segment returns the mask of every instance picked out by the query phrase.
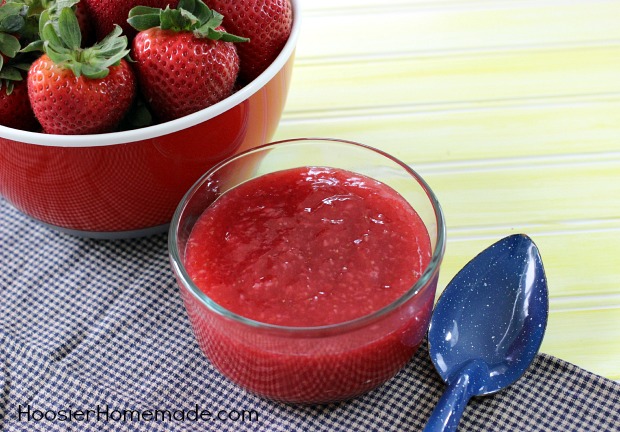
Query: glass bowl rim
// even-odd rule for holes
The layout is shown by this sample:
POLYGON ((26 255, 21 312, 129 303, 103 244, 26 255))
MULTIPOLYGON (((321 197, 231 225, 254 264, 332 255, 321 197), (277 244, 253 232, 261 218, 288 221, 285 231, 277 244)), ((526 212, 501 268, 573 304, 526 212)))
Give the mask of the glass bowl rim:
POLYGON ((322 334, 333 331, 347 331, 359 328, 375 321, 397 309, 415 296, 436 277, 445 251, 446 241, 446 226, 443 211, 435 194, 427 183, 418 173, 405 163, 388 153, 374 147, 347 140, 341 139, 314 137, 316 138, 296 138, 277 141, 252 148, 228 158, 215 165, 199 178, 183 197, 176 209, 171 222, 168 235, 168 250, 172 268, 176 276, 187 291, 204 306, 218 315, 249 327, 297 335, 302 335, 310 333, 322 334), (315 141, 339 145, 353 146, 366 149, 385 157, 403 168, 422 188, 426 194, 433 208, 437 226, 436 244, 430 261, 422 275, 413 286, 392 302, 366 315, 347 321, 318 326, 289 326, 266 323, 248 318, 233 312, 221 306, 206 295, 193 283, 182 262, 177 244, 179 223, 188 203, 194 195, 213 173, 229 163, 250 154, 263 151, 276 146, 315 141))

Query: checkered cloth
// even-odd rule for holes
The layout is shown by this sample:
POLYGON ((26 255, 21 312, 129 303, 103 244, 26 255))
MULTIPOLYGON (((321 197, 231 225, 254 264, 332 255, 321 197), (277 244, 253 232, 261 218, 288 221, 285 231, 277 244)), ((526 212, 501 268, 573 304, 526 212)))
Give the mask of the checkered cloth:
MULTIPOLYGON (((141 239, 113 241, 83 239, 56 232, 28 219, 0 198, 0 429, 8 431, 250 431, 420 431, 444 388, 423 346, 407 367, 392 380, 369 394, 348 402, 316 407, 293 406, 271 402, 245 392, 220 375, 204 357, 194 339, 167 257, 167 237, 163 234, 141 239)), ((460 431, 620 431, 620 384, 594 375, 559 359, 541 353, 521 380, 502 393, 470 401, 460 425, 460 431)))

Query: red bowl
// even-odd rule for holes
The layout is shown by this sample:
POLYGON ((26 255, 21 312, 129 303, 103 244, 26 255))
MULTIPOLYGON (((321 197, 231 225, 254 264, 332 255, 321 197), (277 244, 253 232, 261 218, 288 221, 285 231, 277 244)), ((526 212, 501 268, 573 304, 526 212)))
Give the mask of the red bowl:
POLYGON ((0 126, 0 194, 19 210, 40 222, 66 232, 82 236, 102 238, 136 237, 166 230, 177 205, 190 186, 206 171, 220 161, 234 154, 270 141, 278 125, 285 103, 291 77, 295 48, 299 32, 299 0, 293 0, 293 28, 289 40, 273 64, 252 82, 221 102, 200 111, 176 120, 136 130, 94 135, 56 135, 28 132, 0 126))

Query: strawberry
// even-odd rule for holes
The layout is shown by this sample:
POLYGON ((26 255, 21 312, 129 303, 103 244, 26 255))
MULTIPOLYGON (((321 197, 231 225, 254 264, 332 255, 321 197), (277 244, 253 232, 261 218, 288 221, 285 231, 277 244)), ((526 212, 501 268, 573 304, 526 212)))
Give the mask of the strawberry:
POLYGON ((232 94, 239 69, 239 60, 234 43, 248 40, 227 33, 220 25, 223 17, 218 13, 211 10, 200 0, 180 0, 178 8, 164 10, 145 7, 136 7, 130 11, 129 23, 140 31, 134 39, 132 54, 141 91, 153 113, 160 121, 167 121, 178 118, 205 108, 227 97, 232 94))
POLYGON ((28 131, 35 131, 39 127, 29 102, 27 84, 26 80, 20 80, 13 83, 9 89, 9 85, 0 86, 0 125, 28 131))
MULTIPOLYGON (((82 46, 89 46, 96 42, 95 37, 93 21, 92 21, 86 5, 83 1, 77 1, 74 11, 78 21, 82 36, 82 46)), ((111 30, 110 31, 105 34, 109 34, 111 30)))
POLYGON ((120 25, 124 34, 128 36, 131 41, 137 32, 127 23, 128 14, 131 9, 137 5, 158 8, 164 8, 168 5, 175 8, 179 0, 81 0, 86 4, 86 9, 94 24, 97 37, 99 39, 108 34, 112 31, 115 25, 120 25))
POLYGON ((118 26, 102 41, 88 48, 81 49, 81 34, 77 18, 71 8, 63 8, 60 12, 57 20, 51 19, 47 11, 41 14, 40 34, 42 39, 41 43, 31 44, 25 51, 32 50, 42 46, 45 54, 33 62, 28 73, 28 92, 33 111, 46 133, 61 134, 89 134, 110 132, 114 129, 130 108, 136 92, 135 77, 128 63, 123 58, 130 52, 127 48, 127 38, 120 35, 122 31, 118 26))
POLYGON ((251 81, 263 72, 276 58, 289 38, 291 32, 293 16, 292 7, 289 0, 205 0, 208 6, 224 15, 223 25, 232 33, 241 34, 250 38, 250 43, 238 45, 238 51, 241 67, 240 76, 246 83, 251 81))
POLYGON ((12 3, 7 4, 3 1, 0 5, 0 125, 30 131, 37 129, 38 125, 29 103, 26 82, 23 75, 28 69, 32 59, 30 55, 18 53, 21 48, 20 39, 26 23, 27 9, 20 4, 12 3))

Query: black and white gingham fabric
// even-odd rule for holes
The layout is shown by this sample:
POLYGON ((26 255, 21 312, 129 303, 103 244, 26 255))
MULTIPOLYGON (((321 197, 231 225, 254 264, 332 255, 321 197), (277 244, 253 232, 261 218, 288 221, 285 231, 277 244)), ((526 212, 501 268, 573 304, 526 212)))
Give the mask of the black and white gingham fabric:
MULTIPOLYGON (((114 241, 81 239, 54 231, 28 219, 0 198, 0 431, 420 431, 444 388, 423 347, 405 369, 387 384, 364 396, 348 402, 318 407, 291 406, 267 401, 241 390, 214 370, 196 345, 167 257, 166 238, 164 234, 142 239, 114 241)), ((465 431, 620 431, 620 384, 594 375, 564 361, 542 354, 519 382, 499 394, 470 401, 459 427, 465 431)))

